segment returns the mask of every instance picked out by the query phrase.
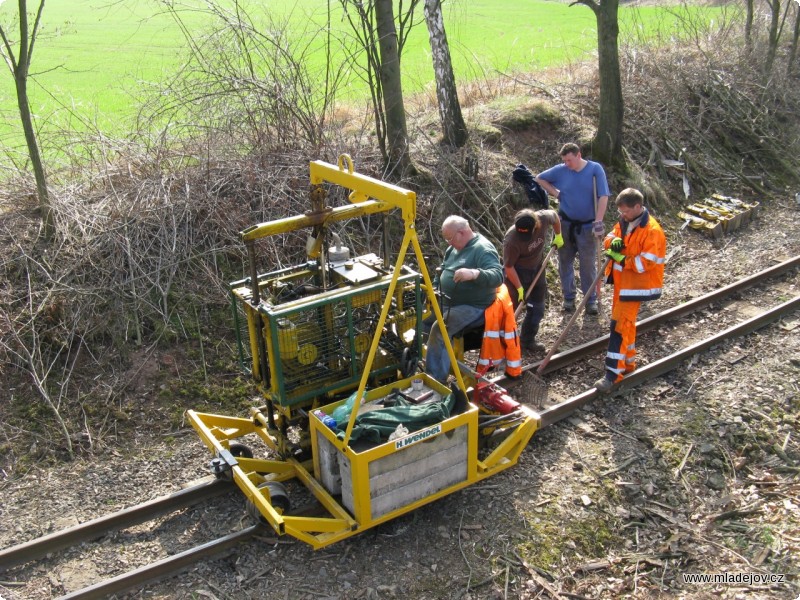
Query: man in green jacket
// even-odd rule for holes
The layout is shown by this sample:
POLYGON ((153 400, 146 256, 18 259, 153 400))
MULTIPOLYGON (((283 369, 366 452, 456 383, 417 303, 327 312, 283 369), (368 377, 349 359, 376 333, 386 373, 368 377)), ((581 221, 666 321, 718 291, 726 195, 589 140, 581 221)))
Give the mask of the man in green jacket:
MULTIPOLYGON (((497 250, 492 243, 483 236, 472 231, 467 220, 457 215, 450 215, 443 221, 441 232, 448 245, 440 271, 433 283, 441 291, 441 307, 449 339, 470 327, 481 323, 485 309, 494 302, 496 291, 503 281, 503 270, 497 250)), ((451 364, 438 325, 434 322, 429 335, 425 365, 427 373, 439 381, 445 382, 450 372, 451 364)))

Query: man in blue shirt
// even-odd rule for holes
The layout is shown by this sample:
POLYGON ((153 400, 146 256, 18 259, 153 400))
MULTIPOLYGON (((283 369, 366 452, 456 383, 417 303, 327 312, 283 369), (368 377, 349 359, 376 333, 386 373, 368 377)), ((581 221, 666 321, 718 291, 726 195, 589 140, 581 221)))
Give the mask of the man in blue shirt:
POLYGON ((581 287, 583 294, 590 296, 586 306, 587 314, 594 315, 598 313, 596 289, 589 289, 597 274, 597 240, 604 237, 603 219, 610 193, 605 172, 601 164, 581 158, 581 149, 574 143, 567 143, 559 150, 563 163, 552 167, 538 175, 535 179, 548 193, 559 201, 559 214, 564 235, 564 244, 559 250, 559 272, 563 294, 563 309, 568 312, 574 311, 576 292, 574 269, 574 258, 578 256, 581 287), (595 190, 597 201, 595 206, 595 190))

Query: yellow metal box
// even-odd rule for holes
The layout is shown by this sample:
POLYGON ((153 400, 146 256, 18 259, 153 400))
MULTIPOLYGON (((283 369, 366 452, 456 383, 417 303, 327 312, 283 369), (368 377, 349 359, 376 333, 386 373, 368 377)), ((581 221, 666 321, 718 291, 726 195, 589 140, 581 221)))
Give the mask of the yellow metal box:
MULTIPOLYGON (((315 476, 332 495, 341 495, 341 503, 361 525, 395 516, 468 484, 475 479, 478 411, 475 406, 468 404, 465 411, 398 438, 375 445, 365 445, 358 442, 347 445, 314 414, 311 425, 315 462, 315 476)), ((367 392, 365 402, 361 409, 362 413, 397 389, 410 388, 412 377, 367 392)), ((424 374, 418 374, 412 379, 421 379, 425 388, 443 399, 451 392, 448 388, 424 374)), ((342 403, 335 403, 322 408, 328 415, 342 403)))

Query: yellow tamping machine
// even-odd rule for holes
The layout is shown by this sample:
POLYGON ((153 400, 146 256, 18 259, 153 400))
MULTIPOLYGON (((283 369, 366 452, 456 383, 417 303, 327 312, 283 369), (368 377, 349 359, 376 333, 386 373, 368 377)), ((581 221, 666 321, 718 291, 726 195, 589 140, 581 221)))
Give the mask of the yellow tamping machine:
MULTIPOLYGON (((211 469, 220 478, 232 479, 246 496, 249 512, 281 534, 290 534, 318 549, 408 512, 513 466, 541 422, 536 412, 510 399, 502 390, 457 368, 450 386, 418 371, 419 360, 424 354, 422 316, 432 313, 442 330, 446 329, 415 229, 416 199, 414 192, 355 172, 351 158, 341 155, 336 166, 322 161, 310 162, 310 212, 252 226, 241 233, 249 257, 249 277, 231 284, 231 298, 243 365, 260 388, 265 403, 241 417, 187 411, 188 419, 212 454, 211 469), (403 234, 398 249, 391 251, 389 236, 384 234, 381 253, 351 256, 339 233, 368 215, 380 215, 386 232, 393 218, 402 222, 403 234), (295 266, 259 273, 258 240, 304 230, 308 231, 304 260, 295 266), (343 189, 341 206, 327 205, 336 186, 343 189), (304 511, 291 510, 295 495, 302 500, 304 511), (491 398, 503 397, 504 401, 493 405, 491 398)), ((460 363, 447 336, 443 336, 453 365, 460 363)))

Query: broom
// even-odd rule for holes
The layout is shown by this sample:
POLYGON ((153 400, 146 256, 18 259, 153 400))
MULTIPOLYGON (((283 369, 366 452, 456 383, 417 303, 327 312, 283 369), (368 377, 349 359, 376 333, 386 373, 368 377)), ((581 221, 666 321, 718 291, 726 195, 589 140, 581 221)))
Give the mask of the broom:
POLYGON ((541 407, 548 396, 548 387, 547 382, 541 376, 548 363, 553 355, 559 347, 572 327, 578 316, 584 308, 587 303, 590 296, 590 291, 597 286, 599 286, 607 268, 612 259, 609 257, 601 267, 595 279, 582 299, 579 305, 567 324, 563 329, 558 338, 539 365, 533 375, 529 399, 539 407, 541 407))

